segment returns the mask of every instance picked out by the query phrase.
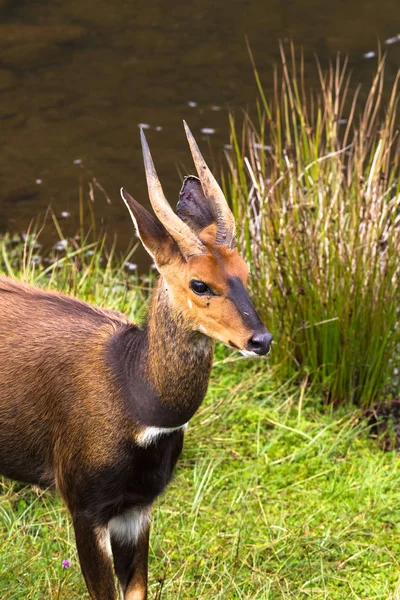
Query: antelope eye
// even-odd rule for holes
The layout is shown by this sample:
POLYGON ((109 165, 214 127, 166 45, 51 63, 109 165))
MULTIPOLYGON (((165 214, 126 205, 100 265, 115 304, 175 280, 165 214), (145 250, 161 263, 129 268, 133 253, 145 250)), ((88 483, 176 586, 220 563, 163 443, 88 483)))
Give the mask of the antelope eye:
POLYGON ((199 280, 191 280, 190 283, 190 287, 196 294, 201 295, 206 294, 206 293, 210 294, 211 292, 210 288, 203 282, 199 280))

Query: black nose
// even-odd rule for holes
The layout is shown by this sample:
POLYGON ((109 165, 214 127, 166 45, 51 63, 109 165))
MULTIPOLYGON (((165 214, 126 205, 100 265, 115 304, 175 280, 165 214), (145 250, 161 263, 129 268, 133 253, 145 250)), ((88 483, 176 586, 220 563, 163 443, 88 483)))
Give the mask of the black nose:
POLYGON ((272 334, 266 330, 263 332, 254 334, 246 346, 246 350, 251 351, 261 356, 269 353, 271 345, 273 338, 272 334))

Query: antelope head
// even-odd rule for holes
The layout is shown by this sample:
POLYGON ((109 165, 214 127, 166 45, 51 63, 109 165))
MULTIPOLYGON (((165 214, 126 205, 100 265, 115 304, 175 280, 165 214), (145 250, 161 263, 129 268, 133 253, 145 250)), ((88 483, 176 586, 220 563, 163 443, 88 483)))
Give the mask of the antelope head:
POLYGON ((262 355, 269 353, 272 336, 261 321, 246 290, 249 269, 237 251, 234 218, 222 191, 203 158, 188 126, 184 123, 188 141, 199 178, 192 176, 185 177, 175 214, 165 197, 155 169, 145 136, 141 130, 141 139, 149 197, 155 216, 149 213, 122 188, 121 195, 127 206, 144 247, 152 257, 162 278, 173 308, 181 313, 189 327, 229 346, 240 350, 243 354, 262 355))

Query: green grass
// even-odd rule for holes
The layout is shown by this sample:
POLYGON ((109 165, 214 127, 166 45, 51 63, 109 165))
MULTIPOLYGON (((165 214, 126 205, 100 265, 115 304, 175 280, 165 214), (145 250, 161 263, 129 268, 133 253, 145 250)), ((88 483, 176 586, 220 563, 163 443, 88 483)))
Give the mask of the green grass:
POLYGON ((397 326, 400 294, 400 173, 398 92, 399 72, 394 82, 384 78, 385 59, 379 60, 370 88, 351 92, 351 78, 346 61, 338 59, 326 72, 318 64, 319 84, 314 91, 307 89, 304 64, 292 50, 288 57, 282 50, 282 64, 275 71, 274 94, 267 98, 256 70, 259 95, 257 118, 253 121, 246 115, 242 128, 231 119, 232 152, 228 155, 230 172, 226 185, 240 230, 239 242, 252 271, 251 285, 256 304, 278 343, 272 359, 276 367, 276 376, 283 382, 294 373, 314 384, 327 402, 369 405, 381 399, 400 395, 399 379, 394 385, 393 371, 400 348, 400 330, 397 326))
MULTIPOLYGON (((139 277, 136 271, 130 272, 126 267, 136 247, 132 248, 124 258, 116 259, 113 247, 107 251, 105 237, 98 241, 90 243, 82 236, 83 242, 70 238, 62 251, 52 250, 41 257, 39 264, 34 261, 41 234, 30 233, 23 243, 18 236, 14 238, 7 234, 0 238, 0 273, 49 290, 56 290, 76 296, 95 305, 123 312, 130 318, 143 319, 146 309, 146 300, 154 282, 154 274, 139 277)), ((59 230, 60 239, 64 240, 63 231, 59 230)))
MULTIPOLYGON (((274 392, 266 373, 267 366, 246 361, 226 362, 219 350, 207 400, 193 420, 186 436, 185 449, 172 484, 155 506, 152 528, 150 555, 150 598, 167 600, 179 598, 216 599, 338 599, 398 599, 400 539, 400 466, 397 454, 382 452, 352 412, 323 413, 316 399, 289 388, 274 392)), ((57 598, 74 599, 87 597, 79 568, 69 518, 56 495, 50 492, 38 492, 4 480, 1 484, 0 525, 0 597, 4 600, 57 598), (63 559, 72 561, 67 571, 61 565, 63 559)))

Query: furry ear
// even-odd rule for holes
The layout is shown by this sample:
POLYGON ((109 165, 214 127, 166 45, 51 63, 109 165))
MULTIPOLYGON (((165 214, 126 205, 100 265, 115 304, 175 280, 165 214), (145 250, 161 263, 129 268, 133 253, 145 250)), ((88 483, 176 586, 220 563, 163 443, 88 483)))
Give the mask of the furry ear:
POLYGON ((196 176, 186 176, 184 180, 180 193, 180 197, 177 206, 177 215, 197 234, 206 227, 215 222, 216 222, 211 210, 209 203, 204 195, 200 181, 196 176))
POLYGON ((158 219, 150 213, 135 200, 130 195, 124 188, 121 188, 120 193, 128 209, 134 224, 137 233, 142 243, 146 250, 154 260, 157 266, 160 267, 171 261, 173 255, 181 256, 178 246, 158 219))

